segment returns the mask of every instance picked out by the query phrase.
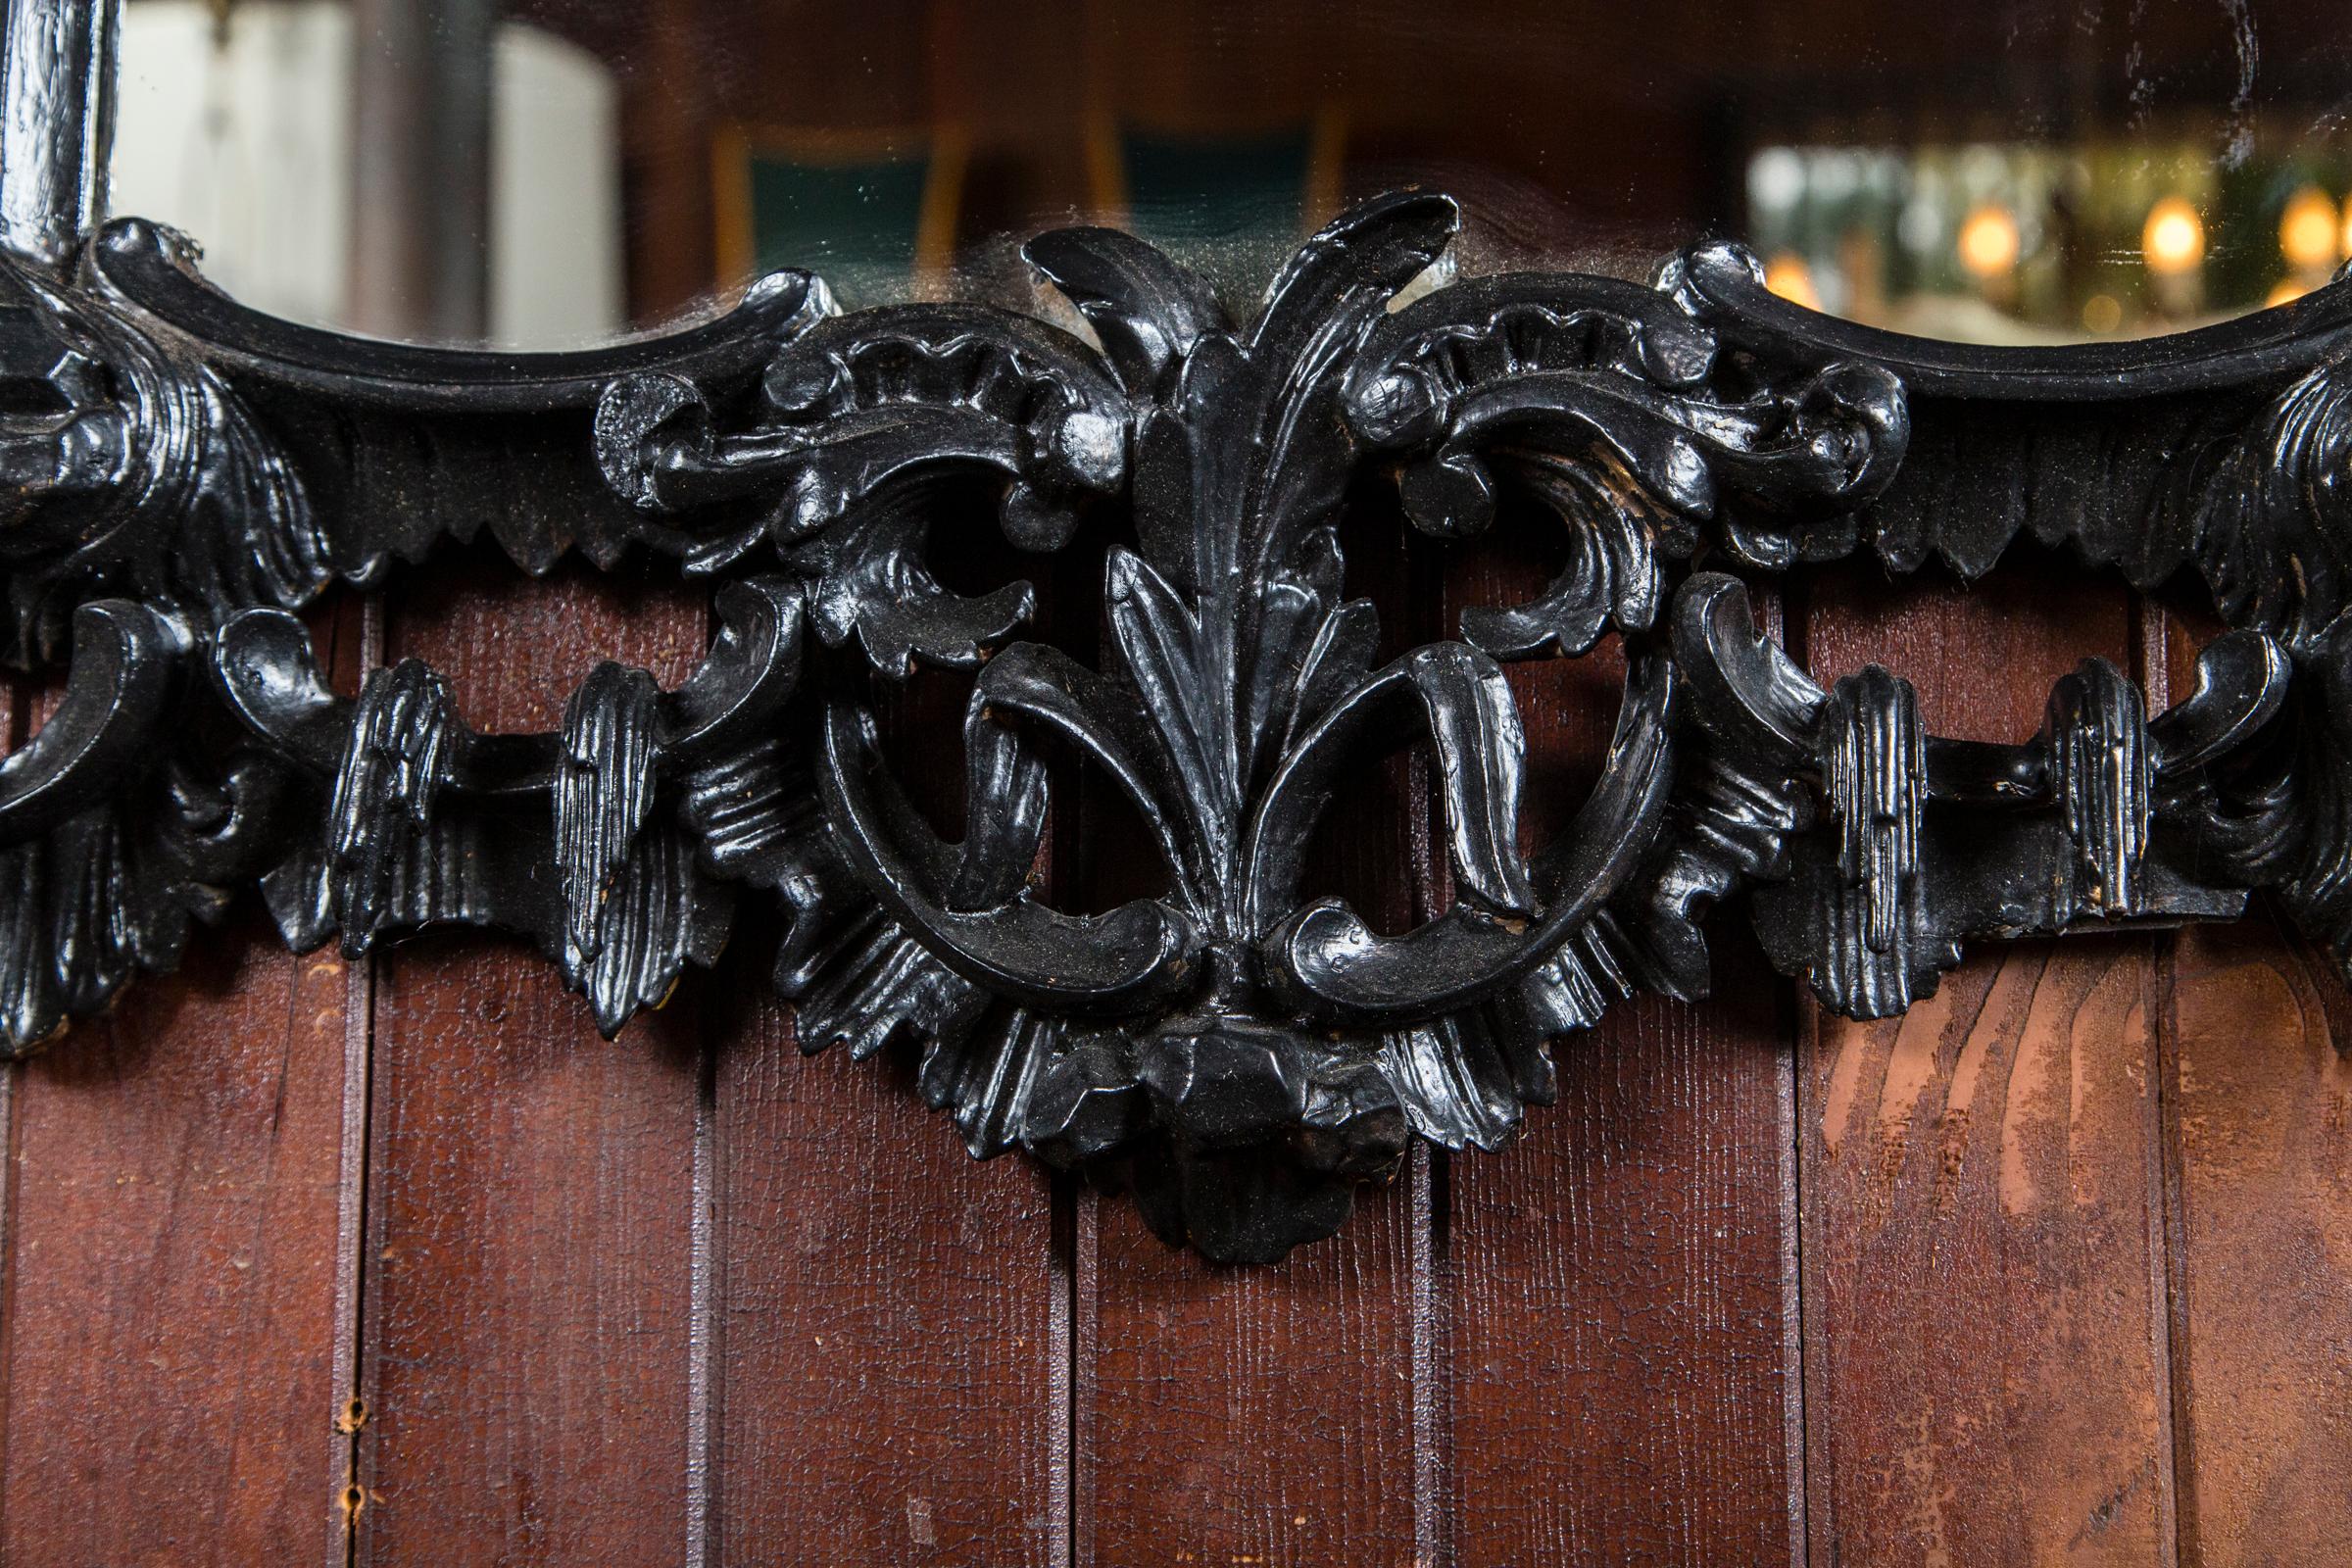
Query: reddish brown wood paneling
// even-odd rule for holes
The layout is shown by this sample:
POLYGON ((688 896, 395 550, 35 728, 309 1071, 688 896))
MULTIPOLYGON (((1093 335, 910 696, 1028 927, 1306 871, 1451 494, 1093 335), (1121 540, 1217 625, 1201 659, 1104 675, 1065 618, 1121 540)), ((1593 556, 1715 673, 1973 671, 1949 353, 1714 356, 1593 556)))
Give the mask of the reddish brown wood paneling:
MULTIPOLYGON (((1275 1268, 1220 1269, 1152 1240, 1127 1201, 1078 1193, 1019 1159, 973 1167, 894 1064, 802 1059, 755 960, 609 1047, 536 956, 470 935, 395 946, 373 966, 279 955, 249 910, 48 1058, 6 1070, 0 1356, 0 1561, 363 1560, 1337 1564, 2334 1562, 2352 1558, 2352 1001, 2312 954, 2265 929, 1986 948, 1904 1021, 1849 1026, 1799 1005, 1729 915, 1714 922, 1720 1001, 1695 1008, 1644 999, 1560 1051, 1561 1101, 1500 1153, 1418 1157, 1340 1234, 1275 1268)), ((1441 174, 1492 220, 1464 247, 1487 258, 1680 241, 1738 193, 1733 113, 1805 133, 1822 71, 1866 58, 1928 111, 1969 91, 1949 63, 2000 56, 2014 99, 2129 41, 2147 79, 2254 39, 2241 8, 2014 12, 1727 5, 1669 26, 1639 6, 1584 17, 1509 0, 1295 5, 1247 24, 1203 2, 874 0, 831 12, 670 0, 640 8, 547 2, 594 33, 625 36, 629 251, 638 313, 666 315, 710 285, 712 126, 738 121, 967 132, 964 261, 988 280, 1015 270, 985 229, 1058 218, 1092 197, 1085 157, 1103 128, 1345 127, 1358 181, 1441 174)), ((2082 653, 2129 648, 2122 593, 2036 559, 1973 594, 1846 574, 1812 601, 1793 641, 1826 676, 1876 659, 1914 678, 1945 732, 2014 737, 2034 727, 2048 682, 2082 653)), ((389 644, 448 667, 482 725, 542 728, 592 659, 613 652, 677 677, 703 643, 702 596, 523 583, 480 561, 401 578, 389 644)), ((1533 831, 1564 821, 1606 744, 1618 665, 1608 657, 1516 675, 1533 751, 1533 831)), ((1401 920, 1411 875, 1432 904, 1422 795, 1407 768, 1341 804, 1333 878, 1401 920)), ((899 732, 916 793, 956 811, 951 703, 899 732)), ((1408 608, 1391 561, 1383 611, 1415 641, 1436 635, 1431 572, 1408 608)), ((2308 51, 2266 12, 2264 81, 2308 51)), ((1477 562, 1447 583, 1457 604, 1516 573, 1477 562)), ((1103 817, 1105 870, 1135 870, 1103 817)))
MULTIPOLYGON (((1800 1083, 1809 1529, 1816 1560, 1898 1564, 2047 1561, 2169 1563, 2173 1526, 2164 1321, 2156 1047, 2148 1010, 2154 975, 2145 939, 2092 935, 2056 943, 1984 946, 1902 1019, 1860 1025, 1817 1012, 1800 1083)), ((1824 681, 1877 661, 1913 678, 1932 733, 2015 741, 2036 730, 2049 685, 2087 654, 2131 664, 2124 591, 2049 562, 2016 563, 1971 593, 1936 582, 1890 586, 1871 567, 1824 581, 1806 626, 1812 672, 1824 681)))
MULTIPOLYGON (((2171 954, 2162 1022, 2173 1202, 2174 1341, 2181 1560, 2213 1567, 2352 1560, 2352 999, 2331 963, 2259 908, 2254 924, 2180 933, 2171 954)), ((2192 689, 2194 649, 2212 633, 2167 617, 2155 649, 2176 693, 2192 689)))
MULTIPOLYGON (((1306 1245, 1276 1268, 1215 1266, 1154 1239, 1127 1199, 1080 1193, 1074 1232, 1074 1456, 1078 1562, 1369 1566, 1412 1561, 1417 1538, 1416 1388, 1416 1259, 1426 1267, 1430 1202, 1410 1164, 1388 1189, 1359 1188, 1356 1213, 1333 1240, 1306 1245)), ((1408 924, 1415 895, 1411 872, 1429 850, 1414 768, 1400 758, 1342 791, 1306 872, 1312 894, 1340 893, 1385 930, 1408 924)), ((1375 600, 1392 643, 1408 635, 1407 567, 1396 518, 1347 539, 1350 590, 1375 600)), ((1079 879, 1087 888, 1157 886, 1131 835, 1084 832, 1079 879)))
MULTIPOLYGON (((1787 992, 1729 925, 1718 930, 1724 1000, 1697 1009, 1642 1001, 1559 1052, 1563 1098, 1517 1144, 1369 1195, 1350 1228, 1275 1269, 1217 1269, 1150 1239, 1126 1202, 1084 1196, 1058 1228, 1052 1183, 1021 1160, 973 1167, 894 1065, 799 1058, 779 1004, 710 1019, 664 1013, 608 1048, 536 956, 470 937, 402 945, 381 959, 369 1089, 360 1545, 377 1563, 446 1561, 458 1543, 519 1559, 671 1558, 699 1540, 712 1561, 1371 1562, 1779 1561, 1800 1523, 1818 1561, 2329 1562, 2351 1548, 2347 1228, 2350 1002, 2315 956, 2266 929, 2189 933, 2156 958, 2146 939, 2094 937, 1985 950, 1900 1022, 1813 1020, 1791 1089, 1787 992), (1788 1206, 1801 1191, 1804 1468, 1791 1497, 1788 1206)), ((14 1076, 0 1533, 11 1564, 179 1556, 306 1561, 338 1539, 337 1250, 350 976, 331 956, 287 959, 249 910, 120 1008, 14 1076), (123 1509, 163 1488, 183 1506, 123 1509)), ((2121 592, 2029 563, 1979 592, 1836 578, 1804 618, 1809 662, 1826 676, 1877 659, 1914 673, 1938 732, 2013 738, 2034 729, 2048 683, 2088 651, 2125 658, 2131 631, 2121 592)), ((614 594, 574 582, 417 591, 388 640, 452 671, 477 723, 544 727, 593 656, 614 648, 676 681, 704 640, 691 596, 614 594)), ((1534 753, 1530 836, 1574 808, 1613 711, 1615 664, 1608 659, 1516 676, 1534 753)), ((1358 893, 1427 851, 1401 768, 1332 836, 1330 879, 1358 893)))
POLYGON ((1725 969, 1736 999, 1695 1010, 1648 1001, 1621 1005, 1592 1038, 1560 1045, 1561 1103, 1534 1113, 1528 1136, 1505 1152, 1453 1162, 1453 1224, 1445 1256, 1453 1366, 1454 1531, 1462 1563, 1571 1564, 1594 1560, 1743 1564, 1787 1561, 1789 1553, 1788 1402, 1794 1395, 1785 1346, 1780 1129, 1788 1049, 1780 995, 1745 963, 1725 969))
MULTIPOLYGON (((433 1563, 459 1548, 487 1560, 653 1562, 678 1559, 687 1538, 693 1171, 701 1038, 688 1004, 639 1019, 617 1044, 605 1044, 550 965, 520 945, 461 933, 395 945, 378 957, 372 1060, 364 1317, 363 1553, 375 1563, 433 1563)), ((705 642, 702 597, 681 591, 628 591, 567 571, 551 584, 522 583, 505 564, 479 564, 405 583, 387 621, 387 657, 424 657, 450 677, 466 720, 486 731, 557 727, 565 697, 601 657, 644 665, 672 686, 695 664, 705 642)))
POLYGON ((2178 1327, 2183 1560, 2217 1567, 2352 1561, 2352 1074, 2339 1043, 2352 1037, 2342 982, 2306 948, 2272 929, 2186 932, 2175 956, 2171 1054, 2180 1210, 2178 1327))
POLYGON ((1409 1188, 1402 1182, 1384 1191, 1367 1189, 1348 1229, 1271 1268, 1219 1267, 1157 1242, 1125 1201, 1086 1197, 1094 1245, 1080 1254, 1082 1374, 1079 1451, 1082 1561, 1113 1566, 1141 1562, 1352 1565, 1410 1562, 1414 1535, 1409 1188))
POLYGON ((140 985, 119 1009, 22 1070, 14 1096, 6 1494, 0 1560, 29 1565, 162 1560, 314 1562, 324 1557, 342 1475, 332 1434, 342 1396, 333 1380, 337 1194, 342 1113, 344 971, 332 956, 290 959, 255 917, 202 938, 178 976, 140 985))
MULTIPOLYGON (((1530 1109, 1524 1137, 1501 1152, 1450 1160, 1451 1215, 1442 1250, 1441 1290, 1451 1358, 1451 1528, 1461 1563, 1574 1564, 1594 1560, 1760 1564, 1787 1560, 1790 1543, 1788 1407, 1794 1392, 1785 1330, 1790 1235, 1785 1200, 1789 1025, 1785 992, 1741 934, 1725 921, 1716 940, 1719 1000, 1692 1007, 1649 998, 1614 1006, 1594 1033, 1555 1044, 1559 1104, 1530 1109)), ((1578 662, 1513 669, 1530 749, 1529 840, 1562 830, 1591 789, 1616 719, 1625 665, 1612 645, 1578 662)), ((1517 602, 1542 584, 1519 564, 1468 564, 1448 590, 1451 605, 1517 602)))
POLYGON ((978 1165, 967 1158, 949 1121, 924 1111, 909 1073, 889 1062, 853 1063, 842 1051, 804 1060, 794 1043, 787 1009, 769 997, 746 1007, 719 1048, 715 1091, 715 1243, 719 1347, 718 1561, 764 1564, 1054 1562, 1067 1537, 1066 1279, 1054 1256, 1051 1183, 1033 1163, 1017 1156, 978 1165))
MULTIPOLYGON (((855 1063, 844 1047, 805 1059, 768 973, 776 919, 760 907, 723 983, 731 1005, 712 1009, 714 1061, 710 1117, 714 1383, 712 1561, 766 1564, 1060 1562, 1069 1542, 1067 1246, 1057 1252, 1054 1183, 1040 1167, 1018 1154, 982 1165, 968 1158, 952 1120, 925 1110, 905 1050, 855 1063)), ((913 800, 948 839, 962 837, 964 776, 959 742, 970 675, 930 669, 877 695, 879 728, 913 800)), ((974 569, 1003 581, 1021 567, 965 540, 974 569)))
MULTIPOLYGON (((333 955, 286 956, 250 900, 221 930, 199 932, 178 974, 139 980, 117 1011, 74 1028, 45 1055, 8 1069, 5 1491, 0 1496, 0 1561, 29 1565, 133 1561, 307 1562, 340 1557, 342 1456, 333 1427, 347 1387, 336 1378, 338 1185, 343 1172, 346 972, 333 955)), ((329 668, 354 658, 359 617, 320 622, 329 668)))

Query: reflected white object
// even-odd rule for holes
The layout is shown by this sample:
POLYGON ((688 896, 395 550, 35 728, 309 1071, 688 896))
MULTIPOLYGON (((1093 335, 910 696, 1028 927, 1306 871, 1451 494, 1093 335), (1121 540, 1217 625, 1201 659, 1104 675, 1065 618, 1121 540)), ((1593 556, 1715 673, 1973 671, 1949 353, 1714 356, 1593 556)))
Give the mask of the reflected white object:
POLYGON ((331 322, 341 317, 349 240, 351 27, 348 13, 339 5, 281 0, 236 6, 224 47, 217 47, 211 7, 200 0, 147 0, 124 8, 118 124, 112 167, 112 210, 155 219, 188 232, 204 246, 207 274, 231 296, 262 310, 307 321, 331 322))
POLYGON ((619 112, 617 87, 610 70, 587 51, 538 28, 503 24, 496 35, 492 118, 490 332, 495 342, 539 347, 575 347, 611 338, 626 326, 619 192, 619 112))
MULTIPOLYGON (((112 169, 112 209, 168 222, 201 241, 207 276, 244 304, 294 319, 331 326, 345 321, 350 230, 352 29, 348 8, 336 0, 239 0, 221 41, 207 0, 141 0, 123 12, 120 117, 112 169)), ((498 30, 493 80, 489 336, 500 344, 562 348, 609 338, 625 324, 620 220, 617 89, 608 69, 582 49, 535 28, 507 24, 498 30)))

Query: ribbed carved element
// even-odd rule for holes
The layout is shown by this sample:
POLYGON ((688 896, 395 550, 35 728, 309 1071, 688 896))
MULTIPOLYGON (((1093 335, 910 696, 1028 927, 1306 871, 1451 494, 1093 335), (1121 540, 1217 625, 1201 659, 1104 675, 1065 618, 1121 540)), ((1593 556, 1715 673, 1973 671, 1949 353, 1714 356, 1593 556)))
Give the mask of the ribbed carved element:
POLYGON ((1823 708, 1819 744, 1826 805, 1838 835, 1834 878, 1820 879, 1816 894, 1824 961, 1814 980, 1818 989, 1857 1016, 1874 1017, 1902 1011, 1912 1000, 1910 981, 1920 930, 1919 906, 1926 784, 1925 737, 1914 687, 1876 665, 1838 681, 1823 708))
POLYGON ((1839 1013, 1885 1017, 1933 992, 1968 941, 2236 916, 2262 888, 2342 956, 2352 946, 2352 660, 2342 509, 2352 293, 2298 305, 2295 328, 2235 322, 2118 368, 2116 349, 2011 360, 1836 324, 1769 296, 1750 257, 1709 245, 1669 261, 1651 286, 1567 273, 1471 278, 1396 303, 1446 252, 1458 215, 1442 196, 1403 193, 1364 204, 1307 241, 1244 321, 1179 266, 1128 235, 1082 227, 1037 237, 1027 254, 1092 336, 984 305, 919 305, 839 316, 818 279, 780 272, 717 320, 593 354, 512 357, 362 343, 257 318, 204 286, 175 237, 131 220, 90 238, 78 271, 0 256, 0 434, 21 457, 0 506, 0 651, 32 664, 74 642, 65 702, 0 773, 0 1047, 25 1051, 178 956, 189 931, 252 883, 296 949, 454 923, 502 928, 538 946, 609 1037, 718 954, 739 920, 781 927, 774 976, 808 1050, 902 1051, 976 1157, 1019 1150, 1130 1190, 1160 1234, 1229 1259, 1266 1259, 1332 1230, 1417 1135, 1452 1150, 1496 1148, 1555 1090, 1547 1047, 1637 990, 1704 994, 1708 918, 1751 918, 1772 960, 1839 1013), (1756 626, 1748 582, 1867 550, 1899 572, 1935 559, 1979 574, 2024 530, 2155 587, 2194 568, 2234 629, 2203 651, 2195 690, 2153 720, 2136 686, 2095 659, 2058 680, 2034 736, 1936 737, 1901 670, 1803 672, 1756 626), (595 565, 710 582, 717 629, 705 664, 674 691, 617 662, 594 667, 546 735, 472 730, 442 672, 409 661, 332 692, 292 611, 333 578, 365 584, 484 527, 530 571, 576 548, 595 565), (1533 525, 1554 544, 1555 577, 1527 603, 1461 606, 1457 637, 1396 647, 1347 578, 1341 520, 1370 485, 1393 485, 1406 525, 1442 542, 1533 525), (1419 754, 1444 872, 1427 919, 1396 932, 1307 887, 1308 847, 1347 782, 1401 749, 1419 754), (1541 813, 1560 829, 1525 842, 1526 747, 1508 663, 1583 657, 1614 638, 1625 668, 1612 745, 1588 798, 1541 813), (1059 759, 1075 759, 1131 805, 1158 860, 1158 880, 1113 910, 1074 912, 1038 874, 1059 759), (1089 551, 1102 636, 1085 659, 1036 638, 1029 582, 965 593, 927 560, 935 532, 979 525, 1025 552, 1089 551), (963 719, 919 755, 962 759, 965 836, 950 841, 915 808, 879 740, 879 692, 938 664, 973 671, 963 719))

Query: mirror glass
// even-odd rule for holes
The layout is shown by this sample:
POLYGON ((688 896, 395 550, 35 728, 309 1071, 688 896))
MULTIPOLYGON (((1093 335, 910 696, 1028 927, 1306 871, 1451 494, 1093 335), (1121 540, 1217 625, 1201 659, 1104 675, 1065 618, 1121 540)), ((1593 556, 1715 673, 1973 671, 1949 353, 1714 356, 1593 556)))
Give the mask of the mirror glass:
POLYGON ((1735 234, 1757 249, 1775 288, 1822 309, 1900 330, 1986 343, 2070 342, 2175 330, 2282 301, 2327 280, 2352 246, 2352 36, 2319 0, 2099 0, 1925 7, 1867 0, 128 0, 114 206, 181 226, 205 244, 209 274, 249 304, 303 320, 403 338, 555 347, 606 340, 707 307, 774 266, 820 271, 846 306, 946 294, 1032 301, 1018 238, 1071 220, 1120 222, 1179 254, 1245 307, 1289 246, 1354 197, 1409 183, 1450 191, 1466 208, 1462 268, 1569 267, 1638 276, 1694 237, 1735 234))

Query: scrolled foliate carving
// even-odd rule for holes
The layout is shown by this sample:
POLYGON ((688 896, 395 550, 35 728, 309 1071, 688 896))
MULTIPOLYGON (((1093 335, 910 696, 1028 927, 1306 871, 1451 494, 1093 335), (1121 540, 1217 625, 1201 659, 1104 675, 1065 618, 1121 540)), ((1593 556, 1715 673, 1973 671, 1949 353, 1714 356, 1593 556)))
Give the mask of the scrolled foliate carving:
POLYGON ((222 627, 214 650, 213 686, 280 783, 283 819, 303 829, 263 875, 263 891, 290 945, 307 950, 338 933, 346 956, 365 955, 382 933, 451 923, 499 927, 533 938, 587 1000, 600 1030, 612 1036, 638 1008, 663 1002, 685 964, 713 962, 730 927, 733 890, 706 870, 677 807, 700 768, 728 758, 780 712, 798 677, 801 628, 798 599, 771 579, 752 578, 722 589, 714 605, 723 626, 701 669, 673 693, 661 691, 646 672, 605 662, 573 693, 560 733, 493 736, 466 727, 442 674, 414 659, 369 672, 355 702, 334 696, 320 676, 300 622, 280 611, 247 611, 222 627))
POLYGON ((1158 1231, 1222 1258, 1265 1259, 1331 1231, 1414 1139, 1493 1149, 1554 1091, 1547 1048, 1637 989, 1703 995, 1709 920, 1752 919, 1772 959, 1838 1012, 1882 1017, 1932 992, 1966 944, 2042 932, 2233 918, 2265 888, 2341 955, 2352 937, 2352 792, 2341 777, 2352 685, 2336 479, 2347 450, 2335 326, 2235 325, 2119 367, 1940 348, 1833 323, 1764 296, 1751 260, 1718 245, 1674 260, 1651 286, 1566 273, 1471 278, 1414 296, 1458 222, 1444 197, 1409 192, 1364 204, 1307 242, 1246 321, 1140 240, 1100 228, 1040 235, 1027 253, 1085 331, 980 305, 913 305, 838 315, 818 280, 780 273, 720 321, 593 355, 487 356, 362 344, 261 319, 203 288, 185 253, 138 223, 107 229, 70 279, 31 262, 0 265, 8 534, 0 543, 18 655, 38 662, 74 626, 65 703, 0 774, 0 1043, 25 1051, 177 956, 189 930, 252 883, 297 949, 452 923, 508 929, 539 946, 611 1036, 753 920, 781 929, 774 985, 795 1002, 803 1048, 912 1054, 920 1091, 981 1157, 1018 1150, 1129 1189, 1158 1231), (2095 659, 2060 678, 2032 737, 1935 735, 1902 670, 1804 671, 1757 628, 1749 584, 1856 551, 1981 571, 2022 530, 2155 584, 2193 564, 2235 628, 2202 653, 2195 689, 2159 714, 2127 675, 2095 659), (528 570, 576 546, 597 565, 710 580, 717 630, 704 666, 676 690, 614 662, 589 672, 548 734, 473 730, 443 672, 407 661, 334 693, 291 612, 335 576, 361 583, 486 526, 528 570), (1455 636, 1397 648, 1348 579, 1339 529, 1353 488, 1388 481, 1409 525, 1444 542, 1530 522, 1551 533, 1562 567, 1531 602, 1465 607, 1455 636), (1444 886, 1428 918, 1398 933, 1309 888, 1308 846, 1347 779, 1401 748, 1422 759, 1444 886), (1626 675, 1601 777, 1546 843, 1522 844, 1526 743, 1505 664, 1587 656, 1615 637, 1626 675), (1040 856, 1074 761, 1127 801, 1159 862, 1152 885, 1102 912, 1060 900, 1040 856), (924 755, 962 757, 965 834, 951 841, 916 807, 880 739, 880 695, 925 664, 972 670, 964 714, 924 755), (948 529, 1090 563, 1094 647, 1043 640, 1029 582, 965 593, 929 557, 948 529))
POLYGON ((41 267, 0 252, 0 561, 6 567, 6 595, 0 597, 0 656, 22 668, 54 659, 76 605, 114 592, 203 622, 249 604, 298 605, 327 581, 326 545, 308 488, 245 402, 198 353, 149 329, 103 293, 60 279, 41 267))
POLYGON ((1899 1014, 1959 961, 1964 937, 2010 938, 2091 927, 2234 918, 2245 906, 2247 883, 2214 871, 2213 833, 2226 825, 2212 779, 2252 757, 2278 721, 2290 679, 2285 650, 2261 632, 2235 631, 2203 651, 2196 692, 2151 722, 2138 690, 2103 660, 2089 660, 2055 684, 2040 732, 2016 745, 1929 735, 1911 683, 1877 665, 1839 678, 1826 692, 1755 633, 1739 581, 1702 572, 1680 590, 1675 635, 1698 696, 1696 719, 1723 769, 1747 787, 1701 805, 1699 820, 1732 845, 1742 827, 1770 843, 1766 853, 1725 858, 1755 890, 1750 903, 1767 952, 1784 971, 1805 977, 1825 1005, 1852 1017, 1899 1014))

